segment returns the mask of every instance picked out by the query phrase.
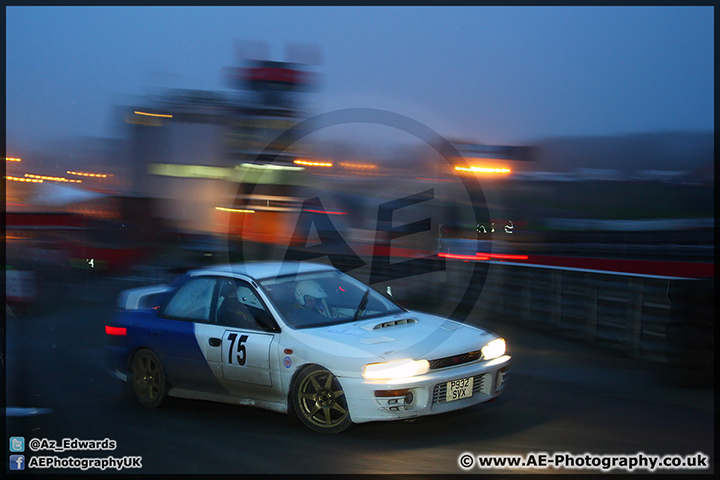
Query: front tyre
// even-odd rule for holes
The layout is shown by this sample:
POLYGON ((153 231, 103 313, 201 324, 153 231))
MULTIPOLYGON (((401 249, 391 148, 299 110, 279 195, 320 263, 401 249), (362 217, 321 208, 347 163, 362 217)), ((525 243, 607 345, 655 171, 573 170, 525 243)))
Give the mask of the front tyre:
POLYGON ((344 392, 337 378, 327 369, 317 366, 304 368, 299 374, 293 385, 292 392, 292 402, 295 413, 304 424, 314 431, 324 433, 340 433, 352 425, 344 392))
POLYGON ((165 404, 167 400, 168 381, 159 358, 154 352, 148 349, 141 349, 134 355, 131 365, 131 380, 132 392, 139 402, 143 405, 150 408, 156 408, 165 404))

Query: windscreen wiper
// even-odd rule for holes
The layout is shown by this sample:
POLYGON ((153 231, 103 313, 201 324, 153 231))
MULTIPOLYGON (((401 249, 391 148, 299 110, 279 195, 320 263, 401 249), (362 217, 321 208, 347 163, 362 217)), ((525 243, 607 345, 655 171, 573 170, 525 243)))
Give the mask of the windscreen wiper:
POLYGON ((369 289, 368 287, 364 293, 353 318, 353 321, 357 320, 357 319, 364 311, 368 301, 369 289))

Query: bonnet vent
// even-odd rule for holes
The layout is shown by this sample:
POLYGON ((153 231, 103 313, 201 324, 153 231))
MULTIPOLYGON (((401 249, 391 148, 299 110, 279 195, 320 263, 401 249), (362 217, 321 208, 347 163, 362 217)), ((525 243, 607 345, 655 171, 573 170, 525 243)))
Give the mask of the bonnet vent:
POLYGON ((376 325, 372 328, 373 330, 400 325, 413 323, 417 323, 417 320, 413 318, 409 318, 407 319, 401 319, 380 323, 376 325))

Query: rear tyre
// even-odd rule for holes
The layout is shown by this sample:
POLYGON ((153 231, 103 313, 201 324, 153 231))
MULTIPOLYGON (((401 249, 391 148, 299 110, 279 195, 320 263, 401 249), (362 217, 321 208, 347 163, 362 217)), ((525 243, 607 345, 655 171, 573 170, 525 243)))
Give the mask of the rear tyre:
POLYGON ((352 425, 345 396, 338 379, 327 369, 317 366, 312 366, 304 369, 299 373, 293 385, 292 392, 292 405, 295 413, 302 423, 314 431, 324 433, 340 433, 352 425))
POLYGON ((159 358, 154 352, 148 349, 141 349, 134 355, 131 365, 131 388, 134 395, 141 404, 149 408, 157 408, 167 403, 168 399, 167 393, 168 387, 168 381, 159 358))

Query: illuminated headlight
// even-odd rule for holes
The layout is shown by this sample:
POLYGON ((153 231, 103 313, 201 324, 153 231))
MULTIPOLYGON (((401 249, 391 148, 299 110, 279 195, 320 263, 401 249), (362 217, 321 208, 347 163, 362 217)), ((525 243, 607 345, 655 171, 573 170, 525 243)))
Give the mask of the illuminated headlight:
POLYGON ((487 344, 481 349, 482 355, 484 360, 488 360, 492 359, 497 358, 505 354, 506 348, 506 343, 503 338, 499 338, 492 341, 487 344))
POLYGON ((405 359, 388 362, 369 364, 364 367, 363 376, 368 379, 394 379, 410 377, 423 374, 429 372, 429 362, 426 360, 418 360, 405 359))

